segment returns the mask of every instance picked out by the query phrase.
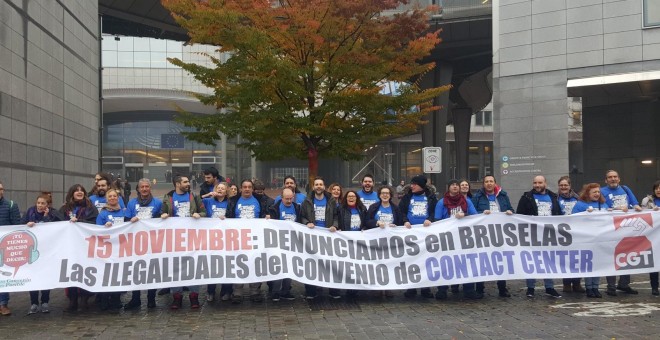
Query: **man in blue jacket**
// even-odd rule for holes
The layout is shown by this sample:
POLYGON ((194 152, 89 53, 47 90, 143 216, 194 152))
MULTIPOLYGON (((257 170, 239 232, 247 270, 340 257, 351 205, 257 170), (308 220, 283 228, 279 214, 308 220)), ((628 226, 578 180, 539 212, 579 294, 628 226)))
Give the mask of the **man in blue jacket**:
MULTIPOLYGON (((492 212, 505 212, 508 216, 514 212, 507 193, 498 186, 494 177, 495 176, 488 175, 483 178, 483 187, 476 192, 472 197, 472 201, 478 213, 489 214, 492 212)), ((506 280, 498 280, 497 285, 500 297, 512 297, 506 286, 506 280)), ((476 285, 476 291, 478 296, 483 296, 484 290, 484 283, 479 281, 476 285)))
MULTIPOLYGON (((18 205, 11 200, 4 197, 4 185, 0 180, 0 226, 5 225, 16 225, 20 224, 20 214, 18 205)), ((0 293, 0 315, 7 316, 12 313, 8 307, 9 297, 9 293, 0 293)))

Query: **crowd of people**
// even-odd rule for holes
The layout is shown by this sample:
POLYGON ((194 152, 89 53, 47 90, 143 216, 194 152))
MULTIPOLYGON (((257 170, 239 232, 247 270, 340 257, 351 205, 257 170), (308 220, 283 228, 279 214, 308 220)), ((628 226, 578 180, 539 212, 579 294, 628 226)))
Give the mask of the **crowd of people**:
MULTIPOLYGON (((472 191, 468 180, 449 180, 445 193, 438 193, 423 175, 414 176, 407 186, 403 180, 396 189, 386 186, 375 188, 373 175, 363 176, 360 190, 345 190, 337 183, 326 185, 324 178, 315 178, 307 195, 301 193, 294 176, 286 176, 280 196, 271 199, 264 191, 267 187, 262 181, 246 179, 240 182, 240 187, 226 183, 215 168, 204 170, 199 194, 192 192, 189 177, 172 174, 173 189, 161 199, 152 196, 152 181, 143 177, 137 184, 137 196, 129 201, 121 198, 125 187, 119 187, 109 174, 97 173, 93 187, 89 192, 80 183, 70 186, 61 209, 52 208, 52 195, 46 191, 38 195, 34 204, 21 217, 18 205, 4 195, 4 186, 0 181, 0 225, 26 225, 31 228, 46 222, 64 221, 92 223, 109 228, 118 223, 156 218, 165 219, 172 216, 198 218, 264 218, 295 221, 309 228, 327 228, 332 232, 346 232, 395 227, 410 228, 414 225, 430 226, 434 221, 497 212, 538 216, 568 215, 573 213, 617 210, 626 211, 658 210, 660 206, 660 181, 654 182, 651 194, 639 202, 629 188, 621 184, 617 171, 607 170, 604 187, 597 183, 587 183, 578 193, 573 190, 569 176, 559 177, 557 194, 548 189, 546 178, 540 175, 533 178, 532 188, 521 196, 515 210, 507 193, 498 185, 494 176, 484 176, 481 189, 472 191)), ((65 290, 70 303, 65 311, 74 312, 88 308, 92 295, 100 310, 141 308, 141 291, 132 291, 129 303, 121 304, 121 293, 91 293, 75 286, 65 290)), ((206 286, 206 301, 221 300, 241 304, 246 290, 252 302, 263 302, 262 283, 221 284, 220 292, 216 294, 216 284, 206 286)), ((170 309, 183 308, 184 291, 188 291, 188 299, 192 309, 200 307, 199 285, 147 291, 147 308, 156 307, 156 295, 172 294, 170 309)), ((587 277, 583 287, 580 278, 564 278, 562 292, 585 293, 588 298, 601 298, 599 277, 587 277)), ((273 301, 297 299, 291 292, 291 278, 268 282, 269 298, 273 301)), ((607 277, 606 295, 615 296, 619 293, 638 294, 630 285, 630 275, 621 275, 617 284, 615 276, 607 277)), ((49 312, 50 290, 29 292, 31 303, 28 314, 49 312)), ((435 295, 430 287, 420 289, 419 293, 423 298, 447 299, 449 290, 460 294, 460 286, 437 286, 435 295)), ((463 295, 467 300, 484 298, 484 281, 463 284, 463 295)), ((552 279, 544 279, 545 294, 554 298, 561 297, 552 279)), ((0 315, 9 315, 9 293, 0 293, 0 315)), ((322 288, 305 284, 304 299, 318 298, 322 288)), ((506 280, 496 282, 500 298, 511 297, 506 280)), ((650 274, 652 295, 659 295, 659 277, 657 272, 650 274)), ((532 299, 535 295, 536 279, 527 279, 526 296, 532 299)), ((339 289, 327 289, 330 299, 343 298, 339 289)), ((417 288, 404 291, 405 298, 414 298, 418 293, 417 288)), ((345 297, 353 300, 360 292, 347 289, 345 297)), ((392 291, 377 291, 380 296, 393 297, 392 291)))

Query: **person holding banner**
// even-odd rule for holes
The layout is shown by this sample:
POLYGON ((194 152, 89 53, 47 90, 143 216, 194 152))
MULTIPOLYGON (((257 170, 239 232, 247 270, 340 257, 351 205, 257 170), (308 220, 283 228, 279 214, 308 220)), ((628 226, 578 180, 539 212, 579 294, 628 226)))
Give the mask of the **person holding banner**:
MULTIPOLYGON (((16 225, 20 224, 20 213, 18 205, 12 200, 6 199, 4 196, 4 185, 0 180, 0 226, 5 225, 16 225)), ((8 307, 9 297, 9 293, 0 292, 0 315, 5 316, 11 315, 11 311, 8 307)))
POLYGON ((367 173, 363 178, 361 183, 362 189, 358 193, 359 198, 367 210, 371 204, 378 202, 378 195, 373 191, 374 181, 373 175, 367 173))
MULTIPOLYGON (((130 219, 130 222, 136 222, 140 220, 150 219, 159 217, 162 209, 162 202, 159 198, 154 198, 151 192, 151 182, 148 178, 143 178, 138 181, 137 190, 137 197, 130 200, 127 205, 126 212, 126 219, 130 219)), ((141 304, 141 292, 138 290, 132 292, 132 298, 123 308, 127 310, 140 308, 141 304)), ((147 308, 156 308, 156 303, 155 298, 157 289, 149 289, 147 292, 147 308)))
MULTIPOLYGON (((83 222, 92 224, 96 224, 96 219, 98 215, 98 210, 87 197, 87 193, 83 186, 79 184, 75 184, 69 188, 65 199, 65 203, 59 210, 65 220, 72 222, 83 222)), ((68 287, 67 292, 69 300, 69 305, 64 311, 74 313, 78 311, 78 302, 79 296, 85 310, 88 306, 88 300, 93 294, 81 288, 73 287, 68 287)))
MULTIPOLYGON (((50 193, 41 193, 37 198, 35 206, 29 208, 21 220, 21 224, 25 224, 29 227, 33 227, 38 223, 54 222, 63 220, 63 218, 59 212, 51 208, 52 202, 52 197, 50 193)), ((43 313, 49 313, 49 302, 50 290, 41 290, 41 304, 39 304, 39 291, 30 291, 31 306, 27 314, 34 314, 40 311, 43 313)))
MULTIPOLYGON (((301 193, 299 189, 297 187, 297 182, 294 176, 289 175, 284 178, 284 184, 283 188, 288 188, 295 192, 295 202, 298 204, 302 205, 307 196, 303 193, 301 193)), ((275 199, 275 201, 281 200, 281 195, 278 195, 275 199)))
MULTIPOLYGON (((436 205, 434 220, 437 221, 453 217, 460 219, 468 215, 478 214, 471 200, 461 193, 461 188, 458 180, 453 179, 448 182, 448 190, 436 205)), ((475 283, 467 283, 463 285, 464 297, 468 299, 480 299, 484 296, 475 292, 475 283)), ((439 287, 435 296, 437 300, 446 300, 449 286, 444 285, 439 287)))
MULTIPOLYGON (((430 226, 435 215, 435 209, 437 202, 437 198, 431 191, 427 185, 427 180, 425 176, 421 175, 416 175, 411 179, 410 186, 410 190, 401 200, 399 207, 405 228, 410 228, 414 225, 422 224, 425 227, 430 226)), ((434 296, 429 287, 420 289, 421 296, 427 298, 433 298, 434 296)), ((417 295, 417 289, 409 289, 403 294, 407 298, 411 298, 417 295)))
MULTIPOLYGON (((161 211, 161 218, 166 220, 169 216, 178 217, 192 217, 196 219, 206 216, 206 210, 199 196, 191 192, 190 187, 191 187, 189 179, 187 177, 176 174, 173 179, 175 189, 166 194, 163 199, 161 211)), ((171 292, 173 295, 173 301, 169 308, 175 310, 182 308, 183 293, 183 286, 171 288, 171 292)), ((199 286, 189 286, 189 298, 192 310, 200 308, 199 297, 199 286)))
MULTIPOLYGON (((619 210, 626 212, 631 208, 638 212, 642 210, 642 209, 632 191, 626 185, 620 185, 620 178, 617 171, 613 170, 608 170, 606 173, 606 185, 601 187, 601 193, 610 207, 615 210, 619 210)), ((607 276, 607 287, 606 294, 612 296, 617 296, 617 289, 628 294, 636 295, 639 292, 630 287, 631 275, 620 275, 618 285, 616 282, 616 276, 607 276)))
MULTIPOLYGON (((268 212, 267 199, 265 196, 254 194, 254 183, 248 179, 244 179, 241 183, 241 189, 240 194, 229 199, 227 211, 227 218, 251 219, 262 218, 269 218, 268 212)), ((263 302, 263 297, 260 291, 261 282, 249 283, 250 296, 253 302, 263 302)), ((232 304, 242 304, 244 284, 233 284, 232 304)))
MULTIPOLYGON (((96 220, 96 224, 109 228, 116 224, 121 223, 125 221, 125 209, 122 208, 119 203, 119 194, 118 190, 113 188, 108 190, 105 194, 107 200, 106 204, 98 215, 96 220)), ((99 302, 99 306, 102 311, 109 309, 122 309, 121 298, 121 292, 112 292, 110 293, 98 293, 99 302)))
POLYGON ((343 197, 343 192, 341 186, 337 183, 333 183, 329 185, 327 190, 331 195, 337 204, 338 207, 343 197))
MULTIPOLYGON (((302 215, 301 220, 303 224, 310 228, 320 227, 324 228, 328 228, 332 227, 336 229, 338 227, 337 208, 337 204, 330 193, 326 192, 323 178, 317 176, 313 182, 313 189, 303 203, 301 211, 302 215)), ((305 298, 309 300, 315 299, 318 294, 318 287, 310 284, 305 284, 305 298)), ((339 290, 330 288, 329 293, 331 298, 336 299, 340 298, 339 290)))
MULTIPOLYGON (((610 211, 612 210, 601 194, 600 185, 597 183, 591 183, 584 185, 579 197, 579 200, 572 209, 571 213, 589 212, 590 213, 594 211, 610 211)), ((602 298, 602 296, 598 289, 599 287, 600 277, 590 277, 585 279, 586 294, 588 298, 602 298)))
MULTIPOLYGON (((564 215, 570 215, 575 205, 579 198, 577 194, 571 189, 571 181, 569 176, 561 176, 558 181, 558 201, 564 215)), ((575 292, 584 293, 585 289, 581 285, 580 278, 571 278, 567 279, 563 279, 563 292, 575 292)))
MULTIPOLYGON (((510 202, 507 192, 501 189, 501 187, 497 185, 496 180, 493 175, 488 175, 483 178, 482 184, 484 186, 476 192, 472 199, 473 204, 478 213, 489 214, 492 212, 504 212, 508 215, 513 214, 513 208, 510 202)), ((497 285, 500 297, 512 297, 506 286, 506 280, 498 280, 497 285)), ((476 287, 477 294, 484 295, 485 286, 483 282, 477 282, 476 287)))
MULTIPOLYGON (((219 182, 212 191, 207 194, 208 198, 203 198, 202 202, 206 210, 206 216, 212 218, 225 219, 228 205, 228 199, 227 194, 228 188, 226 182, 219 182)), ((226 301, 230 299, 232 284, 223 284, 221 287, 221 300, 226 301)), ((207 292, 206 301, 211 302, 215 300, 216 284, 209 284, 207 287, 207 292)))
MULTIPOLYGON (((101 177, 96 183, 95 190, 96 194, 90 196, 89 198, 91 202, 95 205, 99 213, 100 213, 103 208, 107 203, 106 193, 110 187, 110 182, 109 178, 101 177)), ((123 200, 120 200, 119 204, 123 210, 125 207, 123 200)))
MULTIPOLYGON (((341 231, 347 232, 352 231, 360 231, 364 229, 366 218, 367 210, 362 202, 358 197, 358 193, 353 190, 348 190, 345 194, 341 204, 338 209, 338 227, 330 226, 330 232, 341 231)), ((356 298, 358 291, 356 290, 346 290, 346 297, 352 299, 356 298)))
MULTIPOLYGON (((649 195, 642 200, 641 207, 644 209, 650 209, 656 211, 660 210, 660 181, 656 181, 653 186, 652 193, 653 194, 649 195)), ((656 296, 660 295, 659 287, 659 283, 660 274, 657 272, 653 272, 649 274, 651 283, 652 295, 656 296)))
MULTIPOLYGON (((533 178, 533 189, 524 193, 521 197, 517 207, 516 213, 525 215, 536 216, 550 216, 563 215, 558 200, 558 195, 547 189, 547 184, 544 176, 540 175, 533 178)), ((560 299, 561 295, 554 288, 554 283, 552 279, 544 279, 545 293, 551 297, 560 299)), ((534 298, 536 279, 526 279, 527 289, 526 296, 530 298, 534 298)))
MULTIPOLYGON (((299 223, 302 223, 301 212, 301 206, 294 201, 295 194, 293 190, 289 188, 284 188, 280 196, 282 198, 276 201, 269 209, 269 215, 274 218, 281 220, 286 220, 299 223)), ((281 299, 290 300, 295 300, 295 297, 290 293, 292 280, 289 278, 272 281, 272 290, 271 297, 272 301, 277 302, 281 299)))

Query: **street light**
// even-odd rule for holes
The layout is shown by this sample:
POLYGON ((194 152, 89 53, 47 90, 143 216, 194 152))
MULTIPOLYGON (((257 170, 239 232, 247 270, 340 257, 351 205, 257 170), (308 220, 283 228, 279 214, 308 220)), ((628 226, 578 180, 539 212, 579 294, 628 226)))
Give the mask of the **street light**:
POLYGON ((388 168, 388 178, 387 183, 388 181, 388 186, 392 186, 392 156, 396 154, 394 153, 386 153, 384 154, 387 158, 388 168))

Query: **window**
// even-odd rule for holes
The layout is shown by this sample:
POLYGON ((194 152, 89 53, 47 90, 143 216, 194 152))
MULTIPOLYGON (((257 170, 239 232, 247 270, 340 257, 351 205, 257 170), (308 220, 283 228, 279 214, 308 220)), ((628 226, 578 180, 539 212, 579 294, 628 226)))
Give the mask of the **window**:
POLYGON ((644 27, 649 27, 660 26, 660 0, 643 0, 643 23, 644 27))
POLYGON ((492 126, 492 111, 481 111, 476 114, 475 121, 476 119, 475 125, 478 126, 492 126))

